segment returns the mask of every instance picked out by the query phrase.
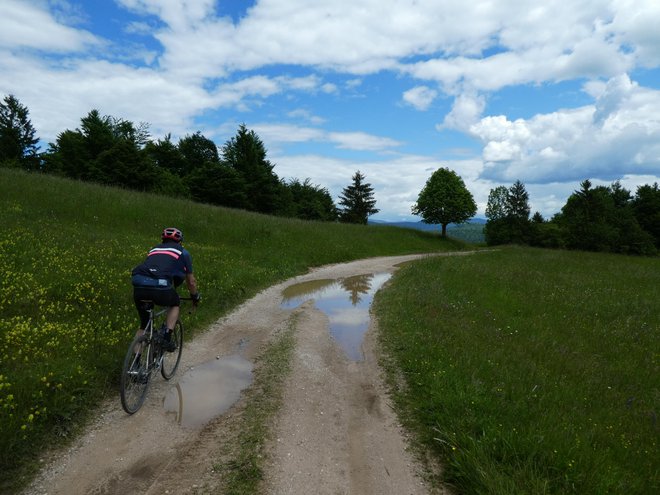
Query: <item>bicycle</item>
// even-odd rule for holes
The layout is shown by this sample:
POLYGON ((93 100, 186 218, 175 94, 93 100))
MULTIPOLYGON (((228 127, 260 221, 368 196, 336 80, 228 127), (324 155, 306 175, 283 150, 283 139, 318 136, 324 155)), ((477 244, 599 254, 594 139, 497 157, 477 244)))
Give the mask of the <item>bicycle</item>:
MULTIPOLYGON (((173 377, 179 365, 182 353, 184 328, 179 318, 172 332, 171 337, 176 346, 176 350, 172 352, 165 352, 162 347, 163 341, 160 330, 163 326, 156 328, 154 323, 160 320, 168 310, 167 306, 157 311, 153 302, 145 299, 144 303, 149 314, 149 320, 143 332, 135 336, 128 349, 123 364, 120 383, 120 396, 123 409, 129 414, 137 412, 144 403, 148 390, 152 374, 159 370, 164 379, 168 380, 173 377)), ((181 296, 180 300, 193 300, 181 296)))

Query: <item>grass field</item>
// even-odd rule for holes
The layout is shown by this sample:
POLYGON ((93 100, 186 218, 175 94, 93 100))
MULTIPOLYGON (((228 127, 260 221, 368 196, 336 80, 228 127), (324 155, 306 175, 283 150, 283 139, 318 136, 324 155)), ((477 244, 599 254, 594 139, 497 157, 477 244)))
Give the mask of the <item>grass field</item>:
MULTIPOLYGON (((660 259, 518 248, 505 248, 469 256, 435 258, 406 266, 376 298, 386 365, 402 420, 425 448, 444 463, 444 476, 460 493, 481 494, 643 494, 660 492, 658 435, 660 332, 660 259)), ((31 476, 42 448, 71 440, 101 397, 116 393, 120 362, 138 321, 131 302, 130 269, 142 260, 164 226, 176 225, 184 231, 204 300, 197 313, 186 321, 190 336, 265 287, 319 265, 375 256, 464 249, 464 245, 429 233, 393 227, 342 225, 275 218, 54 178, 0 169, 0 216, 4 234, 0 239, 0 493, 14 493, 31 476)), ((263 423, 258 415, 248 433, 258 432, 263 423)), ((236 487, 251 482, 238 479, 236 487)))
POLYGON ((159 241, 160 233, 165 226, 176 226, 184 231, 186 246, 192 254, 203 301, 194 317, 185 320, 189 337, 243 301, 276 282, 307 271, 309 267, 374 256, 462 249, 462 243, 443 240, 432 234, 387 227, 319 223, 271 217, 50 177, 0 169, 0 300, 0 492, 10 492, 27 479, 42 448, 71 439, 97 401, 108 393, 115 395, 122 359, 138 321, 131 296, 130 269, 143 260, 148 249, 159 241))
POLYGON ((516 248, 505 249, 469 256, 436 258, 409 265, 396 275, 390 287, 378 294, 375 303, 396 403, 407 426, 416 432, 419 442, 443 461, 447 479, 461 494, 647 494, 660 492, 659 463, 660 363, 660 259, 516 248))

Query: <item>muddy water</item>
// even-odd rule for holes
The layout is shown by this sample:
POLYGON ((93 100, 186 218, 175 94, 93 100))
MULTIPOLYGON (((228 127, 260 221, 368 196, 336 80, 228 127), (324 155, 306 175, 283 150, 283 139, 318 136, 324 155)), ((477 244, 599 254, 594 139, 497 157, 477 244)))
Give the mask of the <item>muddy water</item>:
POLYGON ((370 319, 369 310, 374 295, 391 276, 388 272, 377 274, 368 274, 345 278, 317 280, 294 285, 287 288, 283 291, 283 298, 282 307, 289 309, 295 308, 307 300, 313 299, 316 307, 325 313, 329 319, 329 331, 350 359, 354 361, 360 361, 364 359, 361 348, 364 336, 368 328, 370 319))
MULTIPOLYGON (((282 307, 292 309, 310 299, 314 299, 316 307, 328 315, 330 333, 351 360, 362 361, 363 357, 361 348, 364 335, 368 328, 370 318, 369 309, 374 295, 391 276, 388 272, 337 279, 316 280, 290 286, 283 291, 282 307)), ((200 427, 229 409, 240 397, 241 392, 251 384, 253 363, 236 354, 203 363, 185 372, 176 384, 169 389, 164 400, 164 408, 167 414, 171 414, 181 426, 195 428, 200 427)))
POLYGON ((251 384, 253 363, 238 355, 232 355, 201 364, 187 371, 181 378, 176 385, 169 390, 164 400, 164 407, 166 412, 174 415, 179 424, 186 427, 198 427, 202 426, 215 417, 223 413, 240 398, 241 391, 251 384))

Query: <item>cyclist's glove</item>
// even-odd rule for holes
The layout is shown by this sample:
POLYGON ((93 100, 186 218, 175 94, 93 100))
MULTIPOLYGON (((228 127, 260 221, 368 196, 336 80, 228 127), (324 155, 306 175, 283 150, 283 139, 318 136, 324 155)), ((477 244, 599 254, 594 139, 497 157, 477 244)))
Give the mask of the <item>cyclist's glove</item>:
POLYGON ((191 294, 191 298, 194 306, 196 306, 201 300, 201 296, 199 292, 195 293, 197 294, 191 294))

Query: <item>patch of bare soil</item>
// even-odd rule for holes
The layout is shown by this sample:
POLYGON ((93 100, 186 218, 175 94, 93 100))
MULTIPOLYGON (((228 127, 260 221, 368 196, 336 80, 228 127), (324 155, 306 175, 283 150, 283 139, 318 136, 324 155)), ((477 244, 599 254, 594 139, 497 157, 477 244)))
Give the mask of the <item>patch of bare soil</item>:
MULTIPOLYGON (((167 413, 162 403, 168 392, 186 372, 220 357, 234 355, 253 361, 278 331, 285 327, 292 311, 281 307, 283 289, 291 285, 317 279, 332 279, 372 273, 392 272, 401 263, 419 258, 412 255, 370 259, 319 268, 265 290, 213 325, 204 333, 185 345, 180 369, 170 383, 158 378, 152 383, 145 405, 135 414, 129 416, 122 410, 118 395, 102 404, 97 421, 66 451, 45 455, 44 468, 23 495, 128 494, 187 494, 212 492, 217 479, 212 467, 224 438, 230 437, 246 398, 241 398, 226 412, 203 425, 193 427, 180 424, 175 413, 167 413)), ((267 447, 265 494, 429 494, 413 456, 408 452, 406 439, 388 402, 378 365, 374 342, 375 323, 371 325, 363 343, 364 361, 350 361, 329 334, 327 317, 308 302, 297 309, 296 338, 292 371, 286 382, 283 405, 272 426, 273 440, 267 447)))

